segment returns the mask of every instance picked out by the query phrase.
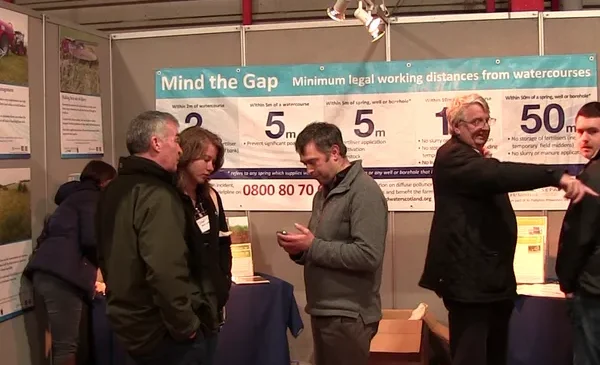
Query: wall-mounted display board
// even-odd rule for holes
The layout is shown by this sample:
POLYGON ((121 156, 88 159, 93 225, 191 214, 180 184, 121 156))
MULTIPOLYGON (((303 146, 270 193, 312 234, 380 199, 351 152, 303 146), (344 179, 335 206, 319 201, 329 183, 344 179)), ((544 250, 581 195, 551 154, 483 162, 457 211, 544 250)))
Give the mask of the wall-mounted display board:
MULTIPOLYGON (((360 63, 312 64, 269 66, 162 69, 156 71, 156 109, 173 113, 179 119, 182 129, 196 124, 205 127, 222 136, 226 149, 225 167, 213 177, 213 183, 222 195, 226 210, 309 210, 318 183, 308 176, 294 148, 294 140, 305 125, 313 121, 325 121, 337 124, 342 131, 350 160, 362 159, 364 168, 380 183, 392 211, 430 211, 434 210, 431 171, 437 148, 449 138, 445 110, 449 100, 460 94, 478 92, 486 98, 496 122, 492 127, 488 147, 496 158, 505 161, 544 163, 577 170, 584 162, 575 149, 574 116, 583 103, 597 99, 597 63, 595 54, 430 60, 360 63)), ((567 205, 562 193, 555 188, 510 194, 515 210, 563 210, 567 205)))
POLYGON ((23 14, 0 8, 0 159, 21 159, 30 157, 30 104, 27 49, 29 36, 28 31, 28 16, 23 14))

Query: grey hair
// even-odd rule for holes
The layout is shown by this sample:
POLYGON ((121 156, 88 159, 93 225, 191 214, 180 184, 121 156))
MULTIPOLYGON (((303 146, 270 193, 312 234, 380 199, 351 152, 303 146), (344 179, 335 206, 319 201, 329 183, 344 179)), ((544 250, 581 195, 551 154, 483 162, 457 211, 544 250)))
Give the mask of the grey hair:
POLYGON ((156 135, 163 136, 168 123, 173 123, 178 126, 179 124, 177 120, 172 114, 165 112, 151 110, 143 112, 137 116, 130 122, 126 135, 126 144, 128 151, 131 155, 147 152, 150 148, 151 137, 156 135))
POLYGON ((464 113, 465 109, 474 104, 480 105, 485 112, 489 114, 490 110, 489 106, 487 102, 481 95, 474 93, 465 95, 458 96, 451 100, 446 110, 446 114, 448 125, 448 130, 450 134, 454 134, 454 128, 460 121, 464 121, 464 113))

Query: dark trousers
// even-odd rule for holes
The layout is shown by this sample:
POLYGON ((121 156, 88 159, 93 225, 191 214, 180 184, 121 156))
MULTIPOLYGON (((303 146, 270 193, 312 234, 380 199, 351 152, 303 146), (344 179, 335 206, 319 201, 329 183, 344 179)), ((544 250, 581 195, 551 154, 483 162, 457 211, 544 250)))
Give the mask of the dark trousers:
POLYGON ((84 302, 81 293, 74 287, 68 283, 52 275, 47 274, 38 271, 33 274, 33 286, 37 296, 42 299, 47 315, 49 328, 52 341, 52 357, 54 365, 72 365, 76 364, 77 355, 81 342, 81 338, 87 338, 86 334, 81 332, 83 314, 87 307, 84 302))
POLYGON ((464 303, 444 299, 444 303, 449 313, 450 346, 453 365, 506 365, 507 360, 508 338, 509 323, 514 305, 513 301, 508 300, 490 303, 464 303))
POLYGON ((338 316, 328 317, 312 316, 311 319, 314 347, 314 353, 315 365, 367 365, 370 351, 370 344, 378 329, 378 322, 370 324, 365 324, 361 318, 337 317, 338 316))
POLYGON ((573 328, 573 337, 574 365, 595 365, 600 364, 600 298, 576 294, 573 298, 567 300, 568 305, 573 328))
POLYGON ((199 330, 196 337, 187 341, 177 342, 168 335, 151 353, 140 356, 131 356, 132 360, 138 365, 212 365, 217 347, 218 337, 216 333, 209 336, 204 334, 199 330))

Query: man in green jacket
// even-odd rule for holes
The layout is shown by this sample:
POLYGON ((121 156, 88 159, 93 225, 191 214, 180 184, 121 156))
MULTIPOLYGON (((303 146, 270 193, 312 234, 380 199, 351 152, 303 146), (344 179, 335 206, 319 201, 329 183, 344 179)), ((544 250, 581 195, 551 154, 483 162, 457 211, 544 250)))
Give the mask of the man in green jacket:
POLYGON ((101 196, 97 212, 97 225, 99 265, 107 286, 106 294, 108 318, 115 335, 139 365, 170 364, 206 364, 202 358, 203 348, 203 327, 197 314, 201 303, 200 288, 191 280, 186 241, 186 220, 182 203, 176 184, 176 170, 181 150, 178 139, 178 122, 171 114, 154 111, 148 111, 139 115, 130 124, 125 138, 130 156, 119 160, 118 176, 109 184, 101 196))
POLYGON ((277 234, 279 244, 288 252, 293 260, 304 267, 307 302, 306 310, 311 317, 316 365, 367 365, 370 351, 371 340, 377 332, 381 314, 380 286, 388 223, 388 208, 386 198, 377 183, 363 170, 360 160, 350 162, 346 156, 347 149, 338 126, 328 123, 311 123, 298 135, 295 147, 309 174, 321 184, 313 200, 313 208, 308 228, 297 224, 298 233, 277 234))

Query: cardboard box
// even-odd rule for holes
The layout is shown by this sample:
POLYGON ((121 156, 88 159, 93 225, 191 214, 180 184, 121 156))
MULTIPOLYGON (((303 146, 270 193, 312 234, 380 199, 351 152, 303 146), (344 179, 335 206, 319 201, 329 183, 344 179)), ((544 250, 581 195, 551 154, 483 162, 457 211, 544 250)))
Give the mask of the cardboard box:
POLYGON ((383 317, 380 322, 378 332, 371 342, 369 365, 426 365, 429 363, 428 354, 428 330, 423 320, 408 320, 413 310, 383 309, 383 317))

